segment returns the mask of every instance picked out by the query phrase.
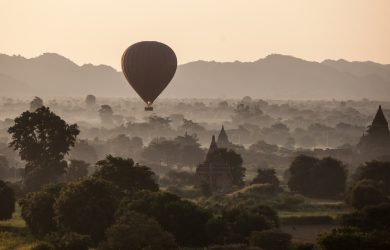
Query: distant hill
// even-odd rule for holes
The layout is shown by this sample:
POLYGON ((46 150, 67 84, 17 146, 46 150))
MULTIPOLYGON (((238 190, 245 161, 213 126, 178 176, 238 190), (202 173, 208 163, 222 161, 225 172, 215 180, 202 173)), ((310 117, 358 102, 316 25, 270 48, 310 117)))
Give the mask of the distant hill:
MULTIPOLYGON (((355 62, 326 60, 321 63, 307 61, 290 56, 278 55, 274 54, 254 62, 230 62, 226 63, 198 61, 180 65, 172 82, 163 93, 162 97, 190 98, 195 97, 220 98, 240 98, 247 95, 257 98, 280 99, 358 99, 365 98, 381 100, 389 100, 390 86, 390 66, 371 62, 355 62)), ((90 64, 79 66, 63 56, 52 53, 46 53, 38 57, 29 59, 19 56, 9 56, 0 54, 0 95, 55 96, 84 96, 88 94, 94 94, 99 96, 135 97, 134 91, 130 88, 122 74, 111 67, 103 65, 95 66, 90 64)))

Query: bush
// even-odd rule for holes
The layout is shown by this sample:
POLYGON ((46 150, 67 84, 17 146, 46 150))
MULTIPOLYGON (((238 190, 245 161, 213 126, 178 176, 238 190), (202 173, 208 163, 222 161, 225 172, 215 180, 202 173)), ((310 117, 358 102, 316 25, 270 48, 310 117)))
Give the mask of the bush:
POLYGON ((390 231, 390 203, 385 203, 375 206, 368 206, 362 209, 363 210, 356 211, 352 213, 341 216, 341 221, 342 225, 356 227, 364 231, 381 230, 386 231, 390 231))
POLYGON ((21 216, 25 221, 29 229, 34 236, 38 237, 42 237, 49 233, 57 230, 56 223, 54 219, 54 214, 53 205, 62 187, 61 185, 50 185, 45 187, 40 191, 26 194, 26 197, 19 202, 21 206, 21 216))
POLYGON ((187 246, 197 246, 206 244, 207 238, 205 231, 206 224, 210 217, 210 214, 204 209, 189 201, 183 200, 179 196, 164 192, 157 192, 141 191, 132 196, 132 198, 123 201, 118 212, 118 216, 124 214, 128 211, 135 211, 146 215, 153 218, 160 223, 163 228, 174 235, 178 243, 187 246))
POLYGON ((0 220, 4 220, 11 219, 12 215, 15 210, 15 195, 13 189, 9 187, 6 183, 0 180, 0 220))
POLYGON ((389 195, 390 195, 390 162, 371 161, 366 163, 361 166, 356 170, 355 179, 357 181, 366 179, 371 180, 372 180, 383 183, 385 192, 389 195))
POLYGON ((80 182, 70 184, 62 189, 54 205, 54 209, 56 214, 56 220, 60 229, 66 232, 75 232, 84 235, 89 235, 96 244, 104 238, 104 230, 114 223, 114 214, 117 208, 118 201, 117 198, 117 193, 113 186, 110 183, 103 180, 91 178, 80 182))
POLYGON ((355 208, 360 209, 366 206, 375 205, 389 201, 385 192, 384 191, 384 185, 376 181, 370 180, 361 180, 355 184, 350 192, 347 200, 349 204, 355 208))
POLYGON ((320 246, 325 250, 341 250, 339 249, 348 250, 383 250, 390 249, 390 236, 389 232, 381 232, 375 231, 367 233, 359 230, 359 229, 351 227, 347 227, 343 228, 338 228, 334 229, 330 232, 324 233, 319 236, 317 241, 320 246))
POLYGON ((106 242, 101 245, 99 249, 111 250, 124 249, 129 249, 138 250, 146 249, 155 250, 169 250, 178 249, 173 236, 169 233, 163 230, 157 221, 142 214, 130 211, 117 219, 116 223, 107 229, 106 234, 106 242))
POLYGON ((264 231, 255 231, 251 233, 250 240, 249 239, 250 243, 251 246, 260 247, 266 250, 283 250, 290 249, 291 245, 291 235, 288 234, 277 230, 266 230, 264 231))

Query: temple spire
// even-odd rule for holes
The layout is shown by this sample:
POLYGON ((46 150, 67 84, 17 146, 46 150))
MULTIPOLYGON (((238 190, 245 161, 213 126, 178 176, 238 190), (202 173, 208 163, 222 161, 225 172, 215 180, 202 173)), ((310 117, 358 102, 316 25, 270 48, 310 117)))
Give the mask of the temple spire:
POLYGON ((217 142, 218 146, 222 148, 226 148, 229 147, 230 143, 226 132, 224 128, 224 126, 223 124, 220 132, 218 136, 217 142))
POLYGON ((217 151, 218 147, 216 141, 215 142, 215 137, 213 134, 212 138, 211 145, 210 143, 209 149, 206 156, 206 160, 209 159, 212 154, 216 151, 217 151))

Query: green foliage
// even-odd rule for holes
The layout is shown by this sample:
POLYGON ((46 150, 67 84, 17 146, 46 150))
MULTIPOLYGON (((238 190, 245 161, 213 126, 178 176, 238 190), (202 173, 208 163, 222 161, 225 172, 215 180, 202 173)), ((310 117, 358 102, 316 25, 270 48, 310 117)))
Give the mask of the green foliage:
POLYGON ((144 214, 157 220, 165 230, 173 234, 179 244, 187 246, 197 246, 206 244, 207 237, 205 231, 205 226, 211 215, 205 210, 189 201, 183 200, 177 196, 166 192, 154 192, 142 191, 137 193, 129 199, 123 201, 118 212, 118 216, 132 210, 144 214))
POLYGON ((308 196, 323 198, 332 198, 339 197, 344 192, 347 175, 346 166, 340 161, 330 157, 326 157, 320 160, 311 156, 300 155, 294 159, 289 168, 290 176, 288 183, 289 188, 293 191, 308 196))
POLYGON ((100 245, 99 249, 110 250, 125 249, 140 250, 144 249, 157 250, 169 250, 178 249, 173 236, 169 233, 163 230, 159 223, 155 220, 144 215, 132 211, 128 211, 117 219, 115 224, 110 227, 106 230, 106 242, 100 245))
POLYGON ((114 214, 116 210, 118 202, 117 199, 118 195, 114 187, 109 182, 98 179, 92 178, 75 183, 68 184, 67 186, 62 189, 54 205, 56 219, 59 229, 69 232, 75 232, 84 235, 89 235, 95 243, 101 241, 104 237, 104 233, 105 229, 114 223, 114 214))
POLYGON ((291 235, 288 234, 277 230, 266 230, 264 231, 255 231, 251 233, 249 241, 250 241, 250 245, 253 246, 260 247, 266 250, 285 250, 290 248, 291 246, 291 235))
POLYGON ((356 183, 353 187, 349 193, 347 200, 349 204, 355 208, 360 209, 366 206, 375 205, 389 201, 388 197, 384 191, 384 186, 383 184, 373 180, 361 180, 356 183))
POLYGON ((37 244, 30 249, 32 250, 55 250, 54 246, 51 244, 47 242, 41 242, 37 244))
POLYGON ((158 186, 155 180, 154 174, 148 167, 135 165, 133 159, 126 159, 119 157, 115 157, 108 155, 105 160, 99 161, 97 164, 99 170, 95 172, 94 177, 102 179, 112 183, 115 186, 127 194, 131 194, 137 191, 141 190, 158 191, 158 186))
POLYGON ((15 210, 15 195, 13 189, 10 187, 4 182, 0 180, 0 220, 4 220, 11 219, 12 215, 15 210))
POLYGON ((49 233, 57 230, 56 223, 54 219, 54 214, 53 205, 62 187, 61 185, 49 185, 44 188, 40 191, 29 193, 19 202, 21 206, 21 216, 25 221, 32 234, 37 237, 42 237, 49 233))
POLYGON ((75 142, 76 138, 79 133, 79 130, 76 124, 69 125, 47 107, 42 106, 33 112, 27 111, 23 113, 15 119, 15 124, 7 130, 11 135, 12 139, 10 143, 10 147, 19 152, 21 159, 27 161, 25 172, 25 182, 27 190, 32 191, 37 190, 43 185, 53 181, 63 174, 67 164, 63 160, 63 159, 75 142))

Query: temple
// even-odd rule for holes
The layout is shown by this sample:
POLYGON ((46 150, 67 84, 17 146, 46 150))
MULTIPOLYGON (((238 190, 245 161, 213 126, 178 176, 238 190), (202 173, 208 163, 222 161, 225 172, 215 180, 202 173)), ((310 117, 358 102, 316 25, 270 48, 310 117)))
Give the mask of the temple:
POLYGON ((366 160, 378 159, 378 157, 390 156, 390 131, 388 126, 388 122, 384 114, 381 106, 380 105, 371 125, 367 127, 367 129, 357 146, 357 149, 360 155, 365 156, 362 158, 367 158, 366 160))
POLYGON ((197 167, 196 172, 198 186, 204 184, 208 184, 211 190, 216 191, 221 191, 228 190, 232 185, 232 176, 230 166, 222 159, 218 153, 218 149, 225 148, 229 147, 231 144, 225 131, 223 125, 218 138, 216 142, 214 134, 213 136, 208 151, 206 155, 205 161, 197 167))

